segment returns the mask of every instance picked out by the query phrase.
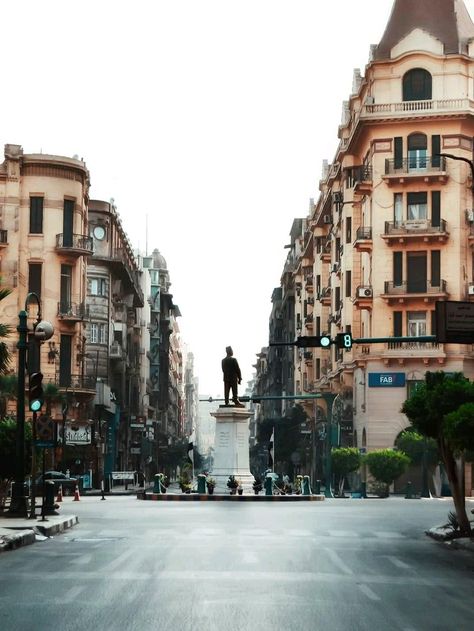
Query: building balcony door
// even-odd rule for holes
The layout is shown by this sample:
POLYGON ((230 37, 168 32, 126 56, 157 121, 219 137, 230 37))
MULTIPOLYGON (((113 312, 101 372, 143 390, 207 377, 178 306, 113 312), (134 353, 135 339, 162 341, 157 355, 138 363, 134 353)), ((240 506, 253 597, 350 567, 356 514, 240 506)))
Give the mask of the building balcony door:
POLYGON ((407 252, 407 289, 408 293, 426 293, 427 289, 427 257, 426 252, 407 252))
POLYGON ((72 335, 61 335, 60 344, 59 378, 59 387, 69 387, 71 384, 71 375, 72 353, 72 335))
POLYGON ((75 204, 73 200, 64 200, 63 215, 63 238, 62 247, 73 248, 73 230, 74 208, 75 204))

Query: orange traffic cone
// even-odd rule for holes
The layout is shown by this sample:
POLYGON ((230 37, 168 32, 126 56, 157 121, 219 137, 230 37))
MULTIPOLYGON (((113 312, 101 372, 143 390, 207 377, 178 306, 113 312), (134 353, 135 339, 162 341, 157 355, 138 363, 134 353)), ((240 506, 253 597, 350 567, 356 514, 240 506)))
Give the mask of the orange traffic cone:
POLYGON ((76 483, 74 497, 73 501, 80 501, 80 497, 79 488, 77 484, 76 483))
POLYGON ((62 485, 60 485, 58 491, 56 502, 58 503, 63 501, 63 496, 62 485))

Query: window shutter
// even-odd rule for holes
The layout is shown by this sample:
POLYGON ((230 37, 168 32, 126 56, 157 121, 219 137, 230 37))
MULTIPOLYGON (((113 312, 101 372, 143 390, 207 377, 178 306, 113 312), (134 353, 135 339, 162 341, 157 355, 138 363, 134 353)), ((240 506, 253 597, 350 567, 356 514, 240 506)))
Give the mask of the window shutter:
POLYGON ((401 311, 394 311, 393 314, 393 333, 394 337, 398 337, 402 336, 402 318, 403 312, 401 311))
POLYGON ((441 283, 440 282, 440 250, 433 250, 431 253, 431 287, 439 287, 441 283))
POLYGON ((431 311, 431 335, 436 335, 436 311, 431 311))
POLYGON ((351 243, 352 237, 352 218, 347 216, 346 221, 346 243, 351 243))
POLYGON ((440 227, 440 191, 432 191, 431 202, 432 200, 431 217, 431 222, 433 227, 440 227))
POLYGON ((400 286, 403 282, 403 252, 393 252, 393 282, 395 286, 400 286))
POLYGON ((438 154, 440 153, 440 135, 432 135, 431 139, 432 167, 439 167, 441 163, 441 158, 438 154))
POLYGON ((402 168, 403 164, 403 137, 394 137, 394 169, 402 168))

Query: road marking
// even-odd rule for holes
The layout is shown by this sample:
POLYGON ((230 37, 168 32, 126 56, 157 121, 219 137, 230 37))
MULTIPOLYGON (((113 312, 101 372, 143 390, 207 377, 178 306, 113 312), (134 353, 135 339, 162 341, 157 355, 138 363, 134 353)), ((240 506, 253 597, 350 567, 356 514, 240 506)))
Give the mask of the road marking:
POLYGON ((120 555, 108 564, 103 567, 103 570, 107 572, 114 570, 121 565, 131 556, 135 554, 135 549, 129 549, 120 555))
POLYGON ((55 598, 56 604, 70 604, 85 590, 85 586, 74 586, 68 590, 60 597, 55 598))
POLYGON ((92 560, 92 554, 86 554, 77 558, 71 559, 68 563, 79 565, 84 565, 89 564, 92 560))
POLYGON ((387 556, 387 557, 397 568, 402 569, 411 569, 411 566, 402 561, 396 557, 392 556, 387 556))
POLYGON ((370 599, 374 601, 380 601, 380 599, 371 588, 364 584, 358 584, 359 589, 370 599))
POLYGON ((308 530, 290 529, 286 529, 285 531, 285 535, 295 537, 307 537, 312 536, 312 532, 308 530))
POLYGON ((242 529, 237 533, 241 536, 247 536, 251 537, 256 536, 266 536, 270 535, 270 531, 265 529, 242 529))
POLYGON ((324 550, 328 555, 335 566, 336 565, 345 575, 352 575, 353 571, 349 567, 340 557, 335 550, 328 548, 324 548, 324 550))
POLYGON ((398 532, 390 531, 378 531, 380 532, 375 532, 373 533, 376 537, 386 539, 404 538, 404 535, 398 532))
POLYGON ((337 537, 341 537, 354 538, 359 536, 356 532, 352 531, 348 531, 330 530, 329 532, 330 536, 337 537))

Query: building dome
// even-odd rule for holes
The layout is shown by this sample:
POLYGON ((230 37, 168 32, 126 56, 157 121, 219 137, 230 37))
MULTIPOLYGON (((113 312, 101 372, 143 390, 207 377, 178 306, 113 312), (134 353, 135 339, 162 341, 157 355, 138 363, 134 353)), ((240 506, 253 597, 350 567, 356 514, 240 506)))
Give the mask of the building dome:
POLYGON ((153 263, 153 267, 157 269, 167 269, 167 264, 165 259, 160 253, 158 249, 154 249, 152 253, 153 263))

